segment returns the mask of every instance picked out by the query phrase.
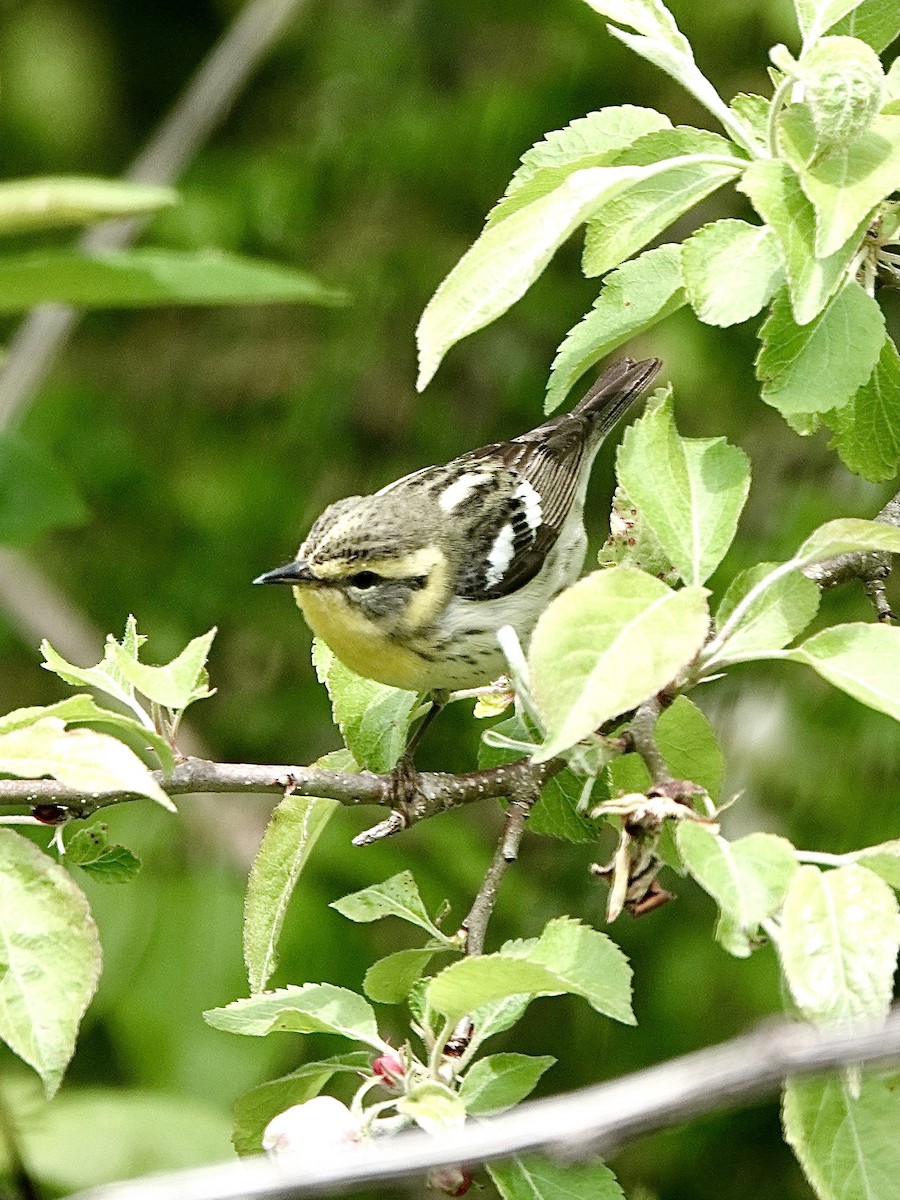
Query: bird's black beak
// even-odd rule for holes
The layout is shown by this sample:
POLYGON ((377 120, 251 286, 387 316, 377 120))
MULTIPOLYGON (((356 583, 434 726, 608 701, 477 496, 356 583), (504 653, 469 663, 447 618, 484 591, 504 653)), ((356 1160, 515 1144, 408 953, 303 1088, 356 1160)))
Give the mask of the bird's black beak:
POLYGON ((294 586, 319 582, 310 571, 306 563, 299 560, 294 560, 284 565, 264 573, 253 580, 253 584, 284 584, 294 586))

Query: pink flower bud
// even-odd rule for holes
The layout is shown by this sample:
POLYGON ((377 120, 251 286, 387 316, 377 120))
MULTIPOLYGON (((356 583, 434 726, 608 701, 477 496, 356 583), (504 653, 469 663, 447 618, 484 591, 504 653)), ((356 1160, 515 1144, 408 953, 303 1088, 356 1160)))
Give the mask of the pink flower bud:
POLYGON ((373 1073, 381 1079, 383 1083, 390 1087, 395 1087, 403 1078, 405 1074, 405 1065, 399 1054, 393 1050, 389 1051, 373 1060, 372 1067, 373 1073))
POLYGON ((472 1176, 469 1171, 459 1167, 451 1166, 433 1170, 428 1176, 428 1186, 447 1195, 454 1197, 464 1196, 472 1184, 472 1176))
POLYGON ((274 1162, 319 1157, 331 1151, 343 1152, 359 1143, 360 1132, 357 1120, 345 1105, 333 1097, 321 1096, 289 1108, 272 1119, 265 1129, 262 1142, 263 1148, 274 1162))

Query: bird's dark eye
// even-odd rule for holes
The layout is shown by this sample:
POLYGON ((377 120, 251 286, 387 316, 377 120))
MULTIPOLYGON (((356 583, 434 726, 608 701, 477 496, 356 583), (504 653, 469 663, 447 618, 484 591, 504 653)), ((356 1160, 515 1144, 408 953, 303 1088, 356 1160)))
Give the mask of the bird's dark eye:
POLYGON ((348 581, 353 586, 360 589, 369 589, 381 582, 382 576, 373 571, 362 571, 350 576, 348 581))

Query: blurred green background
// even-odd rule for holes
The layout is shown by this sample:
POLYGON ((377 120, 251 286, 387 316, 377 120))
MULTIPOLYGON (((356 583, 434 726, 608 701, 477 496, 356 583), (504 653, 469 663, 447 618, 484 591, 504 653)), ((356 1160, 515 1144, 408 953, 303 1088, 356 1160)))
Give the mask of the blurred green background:
MULTIPOLYGON (((21 436, 52 459, 84 503, 84 520, 27 543, 27 557, 97 629, 119 634, 130 611, 149 638, 148 659, 164 660, 214 623, 219 629, 210 664, 217 696, 190 711, 191 729, 216 759, 305 763, 338 745, 326 696, 309 665, 309 635, 285 592, 249 587, 254 575, 287 559, 325 504, 537 423, 553 349, 598 293, 578 272, 578 240, 569 243, 525 299, 499 322, 453 350, 425 395, 414 393, 414 326, 425 301, 474 236, 525 149, 544 132, 605 104, 655 105, 679 122, 709 123, 691 97, 607 35, 602 20, 577 0, 310 0, 179 184, 183 203, 153 221, 143 244, 231 250, 303 267, 353 295, 348 308, 255 307, 88 314, 19 426, 21 436)), ((112 831, 145 858, 138 882, 120 889, 85 881, 105 942, 105 976, 39 1153, 41 1172, 60 1188, 227 1151, 228 1105, 245 1088, 339 1046, 326 1039, 238 1039, 205 1027, 200 1011, 246 993, 240 946, 242 887, 271 799, 184 798, 174 819, 145 804, 108 812, 112 831), (169 1097, 149 1117, 145 1092, 169 1097)), ((0 132, 4 176, 119 173, 143 143, 239 7, 231 2, 126 4, 123 0, 2 0, 0 4, 0 132)), ((838 852, 897 836, 897 728, 794 666, 740 667, 696 697, 715 722, 728 758, 728 793, 743 792, 724 824, 733 836, 758 828, 787 834, 800 846, 838 852)), ((559 1056, 544 1091, 591 1083, 730 1036, 781 1007, 772 951, 739 963, 713 944, 714 903, 684 881, 676 904, 611 930, 634 961, 637 1030, 613 1027, 575 1000, 539 1000, 505 1047, 559 1056)), ((822 439, 800 440, 756 398, 754 324, 725 332, 701 326, 684 310, 628 350, 664 358, 685 434, 728 437, 751 454, 755 482, 736 545, 713 582, 720 589, 744 565, 786 556, 815 525, 837 515, 873 516, 893 489, 866 484, 843 470, 822 439)), ((377 813, 339 814, 315 852, 288 916, 278 983, 326 980, 357 989, 372 959, 407 943, 392 923, 354 927, 325 906, 332 899, 409 866, 430 902, 451 901, 450 925, 464 915, 491 853, 499 812, 473 806, 364 852, 349 842, 377 813)), ((614 1160, 627 1193, 673 1200, 811 1195, 779 1136, 775 1102, 633 1144, 614 1160)), ((797 43, 789 0, 680 1, 671 7, 719 92, 767 91, 766 50, 773 42, 797 43)), ((588 877, 589 862, 608 853, 532 837, 505 884, 488 942, 536 933, 548 918, 566 911, 602 927, 606 890, 588 877)), ((0 612, 0 697, 5 709, 59 699, 64 686, 39 668, 38 636, 55 637, 52 619, 28 645, 0 612)), ((471 768, 481 730, 461 704, 429 734, 419 765, 471 768)), ((718 215, 748 216, 744 199, 726 188, 666 235, 667 241, 718 215)), ((591 522, 595 545, 604 538, 614 450, 607 447, 594 479, 591 522)), ((868 619, 864 598, 849 590, 825 598, 827 619, 868 619)), ((0 1069, 16 1097, 24 1073, 4 1049, 0 1069)), ((404 1037, 403 1012, 384 1009, 384 1028, 404 1037)))

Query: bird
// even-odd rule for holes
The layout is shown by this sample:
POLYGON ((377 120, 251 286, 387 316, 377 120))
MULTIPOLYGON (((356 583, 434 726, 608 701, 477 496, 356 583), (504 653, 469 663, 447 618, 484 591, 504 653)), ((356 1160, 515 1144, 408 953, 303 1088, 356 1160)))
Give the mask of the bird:
POLYGON ((470 451, 445 464, 424 467, 366 496, 352 496, 333 503, 318 518, 292 561, 259 575, 253 583, 289 585, 310 628, 352 672, 386 685, 436 697, 487 685, 502 675, 507 665, 496 634, 503 626, 511 626, 525 647, 538 620, 552 600, 582 575, 587 544, 583 515, 587 485, 597 450, 623 413, 656 376, 662 363, 654 358, 637 362, 624 358, 609 366, 575 407, 514 438, 470 451))

